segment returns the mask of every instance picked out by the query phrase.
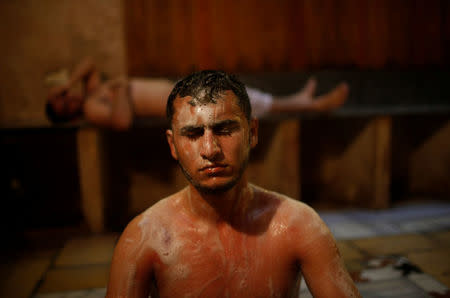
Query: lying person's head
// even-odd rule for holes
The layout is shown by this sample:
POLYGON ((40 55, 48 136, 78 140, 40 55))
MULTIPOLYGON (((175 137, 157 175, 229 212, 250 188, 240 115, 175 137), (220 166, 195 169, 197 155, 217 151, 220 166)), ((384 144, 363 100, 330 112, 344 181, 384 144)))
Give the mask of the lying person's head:
POLYGON ((45 112, 48 119, 50 122, 57 124, 68 122, 79 119, 82 115, 83 101, 79 96, 70 95, 66 93, 67 94, 63 94, 49 98, 46 104, 45 108, 45 112))
POLYGON ((251 119, 251 108, 245 86, 235 77, 219 71, 203 71, 191 75, 177 83, 168 99, 167 108, 167 115, 171 124, 171 129, 167 130, 167 137, 172 155, 179 163, 185 175, 192 185, 204 193, 220 193, 228 190, 238 183, 247 165, 250 149, 257 144, 257 121, 251 119))

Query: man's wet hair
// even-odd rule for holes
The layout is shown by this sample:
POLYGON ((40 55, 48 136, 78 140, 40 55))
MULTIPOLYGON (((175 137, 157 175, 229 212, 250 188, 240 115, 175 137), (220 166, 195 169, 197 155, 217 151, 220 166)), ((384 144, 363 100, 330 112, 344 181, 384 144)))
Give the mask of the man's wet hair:
POLYGON ((51 103, 47 102, 45 106, 45 112, 48 119, 51 123, 56 124, 61 124, 74 120, 78 118, 82 115, 82 111, 81 110, 75 113, 68 115, 63 115, 56 113, 51 103))
POLYGON ((170 124, 172 121, 174 112, 174 101, 177 96, 182 97, 190 96, 194 99, 188 103, 194 105, 204 105, 210 103, 216 103, 217 99, 221 97, 225 91, 231 90, 236 95, 238 102, 238 104, 248 121, 251 119, 251 107, 248 94, 243 83, 234 75, 226 73, 222 71, 210 70, 204 70, 192 74, 177 82, 168 98, 166 109, 166 114, 170 124))

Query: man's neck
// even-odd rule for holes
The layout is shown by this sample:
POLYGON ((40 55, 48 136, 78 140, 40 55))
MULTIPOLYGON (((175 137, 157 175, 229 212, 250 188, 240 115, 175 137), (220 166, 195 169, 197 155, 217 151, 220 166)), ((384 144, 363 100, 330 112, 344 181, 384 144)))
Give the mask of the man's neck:
POLYGON ((219 223, 221 222, 233 225, 244 223, 246 219, 246 215, 253 197, 253 190, 245 178, 242 178, 234 187, 229 190, 219 194, 207 194, 199 192, 191 183, 187 189, 186 206, 197 218, 213 223, 219 223))

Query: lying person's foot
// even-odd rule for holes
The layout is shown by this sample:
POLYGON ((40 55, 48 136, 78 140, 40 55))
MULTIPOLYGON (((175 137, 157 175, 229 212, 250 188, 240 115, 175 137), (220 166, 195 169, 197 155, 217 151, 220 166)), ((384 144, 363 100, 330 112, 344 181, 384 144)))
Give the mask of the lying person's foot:
POLYGON ((343 105, 347 99, 349 92, 348 84, 342 83, 337 86, 331 91, 316 98, 314 96, 316 89, 317 83, 315 79, 311 77, 300 91, 288 96, 277 98, 273 103, 272 108, 272 112, 279 113, 314 112, 326 112, 334 110, 343 105))
POLYGON ((341 83, 329 92, 325 94, 318 97, 312 101, 313 108, 315 111, 322 112, 330 111, 334 110, 338 108, 344 104, 348 97, 349 92, 349 88, 347 83, 341 83))

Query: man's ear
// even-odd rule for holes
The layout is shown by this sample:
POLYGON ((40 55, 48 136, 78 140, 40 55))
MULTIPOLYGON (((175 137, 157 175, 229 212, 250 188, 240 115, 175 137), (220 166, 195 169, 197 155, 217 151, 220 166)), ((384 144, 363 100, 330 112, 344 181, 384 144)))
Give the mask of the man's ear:
POLYGON ((178 157, 176 149, 174 143, 173 135, 173 131, 171 129, 167 129, 166 132, 166 136, 170 149, 172 157, 176 160, 178 160, 178 157))
POLYGON ((250 122, 250 144, 251 148, 254 148, 258 143, 258 129, 259 123, 257 119, 256 118, 252 118, 250 122))

